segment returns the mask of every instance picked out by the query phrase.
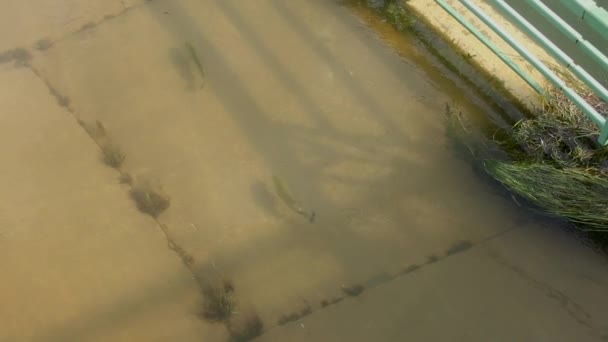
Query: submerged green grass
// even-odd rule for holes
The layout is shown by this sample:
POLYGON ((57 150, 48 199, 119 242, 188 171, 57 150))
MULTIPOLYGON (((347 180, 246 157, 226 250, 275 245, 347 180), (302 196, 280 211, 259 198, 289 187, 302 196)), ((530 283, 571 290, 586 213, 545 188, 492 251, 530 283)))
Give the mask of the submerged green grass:
MULTIPOLYGON (((608 241, 608 182, 608 149, 597 144, 599 129, 561 90, 551 86, 545 87, 548 91, 541 99, 541 106, 532 112, 510 93, 497 78, 481 69, 470 54, 451 41, 450 48, 458 53, 481 74, 489 78, 491 88, 496 90, 527 117, 512 126, 487 135, 474 129, 469 129, 461 116, 453 112, 449 105, 445 107, 448 117, 448 134, 453 136, 454 147, 473 157, 474 162, 482 164, 487 173, 504 185, 514 193, 528 200, 552 215, 566 218, 575 223, 578 228, 589 231, 596 241, 608 241)), ((342 0, 346 3, 367 6, 373 9, 397 30, 414 35, 449 69, 463 76, 459 68, 446 58, 425 35, 412 12, 407 5, 407 0, 342 0)), ((568 71, 554 65, 549 65, 561 78, 603 116, 608 118, 608 104, 599 98, 568 71)), ((487 97, 489 89, 484 89, 473 84, 484 98, 495 101, 494 96, 487 97)))
MULTIPOLYGON (((593 172, 593 170, 600 171, 605 167, 603 164, 608 156, 608 149, 598 145, 597 140, 600 133, 599 128, 560 90, 549 86, 547 95, 542 98, 542 104, 535 116, 521 121, 515 124, 510 135, 510 139, 497 139, 500 144, 516 153, 520 153, 518 159, 527 159, 537 162, 549 163, 558 167, 566 167, 583 168, 593 172)), ((608 115, 608 106, 595 95, 586 91, 576 80, 565 77, 591 105, 595 107, 600 114, 608 115)))
POLYGON ((586 170, 571 167, 561 168, 548 164, 529 162, 510 162, 494 160, 486 160, 484 165, 488 173, 512 191, 516 193, 555 216, 566 218, 575 223, 579 223, 584 230, 606 230, 608 226, 608 178, 600 175, 595 175, 586 170))
MULTIPOLYGON (((487 172, 513 192, 525 198, 552 215, 565 218, 576 224, 582 230, 608 232, 608 152, 608 148, 598 145, 599 129, 559 88, 547 87, 548 92, 542 99, 542 105, 534 117, 520 121, 510 130, 496 136, 502 137, 494 139, 509 155, 515 161, 485 160, 484 165, 487 172)), ((562 72, 562 77, 592 106, 602 115, 608 115, 608 105, 587 89, 570 75, 562 72)))
MULTIPOLYGON (((464 117, 447 105, 445 110, 448 118, 448 133, 453 138, 455 146, 466 146, 465 151, 483 165, 486 172, 512 192, 523 198, 552 216, 566 218, 581 230, 594 232, 594 239, 604 245, 608 239, 596 238, 601 234, 608 232, 608 148, 598 145, 599 129, 560 89, 548 86, 546 95, 541 98, 541 105, 533 115, 516 123, 513 127, 501 129, 490 137, 484 136, 468 125, 464 117)), ((602 115, 608 116, 608 105, 592 93, 570 75, 562 73, 562 78, 602 115)))
POLYGON ((162 190, 159 186, 153 186, 148 182, 143 182, 139 182, 134 184, 130 192, 130 196, 134 201, 140 211, 153 217, 156 218, 170 206, 170 199, 162 190))
MULTIPOLYGON (((512 127, 500 130, 489 138, 472 129, 467 129, 462 117, 446 105, 446 111, 449 119, 448 134, 455 135, 456 148, 465 148, 466 153, 482 163, 487 173, 500 182, 513 192, 542 208, 552 215, 567 218, 583 230, 608 232, 608 149, 597 144, 599 129, 561 90, 551 86, 546 86, 547 92, 541 99, 541 106, 531 113, 507 92, 499 81, 491 84, 509 99, 514 101, 516 108, 528 115, 512 127)), ((376 10, 396 29, 415 34, 440 60, 442 55, 418 30, 415 18, 407 6, 407 0, 365 0, 366 4, 376 10)), ((602 115, 608 118, 608 104, 599 98, 568 71, 554 65, 549 65, 560 77, 602 115)), ((469 61, 469 56, 452 42, 451 48, 460 53, 469 61)), ((460 74, 459 69, 446 60, 442 60, 447 67, 460 74)), ((349 2, 362 4, 364 0, 352 0, 349 2)))

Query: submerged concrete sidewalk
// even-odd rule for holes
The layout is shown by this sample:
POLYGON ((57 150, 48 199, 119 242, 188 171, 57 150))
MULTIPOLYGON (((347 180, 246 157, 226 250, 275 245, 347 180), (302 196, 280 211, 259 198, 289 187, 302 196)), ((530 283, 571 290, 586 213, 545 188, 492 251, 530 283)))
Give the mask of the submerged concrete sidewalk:
POLYGON ((605 302, 601 297, 608 286, 605 261, 598 262, 597 256, 587 252, 569 236, 560 235, 550 228, 540 229, 525 225, 521 230, 515 231, 486 244, 436 261, 411 267, 406 274, 390 282, 344 300, 301 320, 271 331, 262 337, 260 341, 478 341, 608 341, 605 302))
MULTIPOLYGON (((128 189, 118 181, 118 173, 102 163, 99 148, 79 125, 70 110, 60 106, 45 82, 28 66, 27 54, 5 54, 0 67, 0 189, 0 267, 3 271, 0 287, 0 341, 180 341, 221 340, 225 338, 224 330, 203 326, 195 315, 202 300, 199 289, 192 275, 168 246, 165 237, 155 221, 139 213, 128 197, 128 189)), ((76 1, 9 1, 3 3, 0 18, 0 51, 24 47, 34 52, 41 40, 50 41, 69 34, 80 26, 124 9, 120 1, 100 1, 84 3, 76 1)))
POLYGON ((31 54, 18 53, 0 63, 0 214, 0 341, 226 341, 229 337, 224 325, 201 320, 201 279, 220 274, 233 280, 238 302, 235 318, 248 312, 258 313, 266 329, 261 341, 399 341, 403 340, 518 341, 600 341, 608 339, 608 261, 565 233, 530 218, 508 200, 494 194, 452 150, 442 121, 444 104, 454 97, 415 64, 403 59, 345 7, 323 0, 212 1, 186 0, 59 2, 37 0, 38 6, 12 0, 12 12, 0 11, 0 25, 20 28, 11 34, 0 29, 0 52, 21 47, 31 54), (78 122, 102 122, 115 143, 127 154, 123 170, 136 177, 160 182, 171 197, 171 207, 156 220, 140 213, 128 195, 129 185, 119 183, 119 172, 103 164, 99 148, 78 122), (316 213, 313 223, 288 210, 273 193, 272 174, 283 176, 305 208, 316 213), (196 50, 202 70, 195 67, 185 41, 196 50), (292 313, 302 314, 301 320, 285 323, 292 313), (333 298, 344 298, 333 305, 327 305, 333 298))
POLYGON ((27 68, 15 68, 3 64, 0 68, 0 141, 2 160, 0 183, 0 268, 3 272, 0 288, 0 341, 69 341, 102 340, 107 341, 170 340, 180 335, 180 340, 195 340, 204 333, 203 328, 192 314, 201 298, 192 276, 168 247, 165 238, 154 221, 140 214, 128 198, 126 189, 118 183, 118 173, 100 163, 100 151, 68 112, 59 107, 43 82, 27 68))

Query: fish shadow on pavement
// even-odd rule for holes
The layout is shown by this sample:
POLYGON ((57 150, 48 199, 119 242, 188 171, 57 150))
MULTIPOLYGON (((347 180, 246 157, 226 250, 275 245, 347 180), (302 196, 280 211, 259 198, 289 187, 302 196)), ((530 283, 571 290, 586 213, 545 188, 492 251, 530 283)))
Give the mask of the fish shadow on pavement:
POLYGON ((277 201, 276 197, 272 191, 268 187, 265 183, 261 182, 255 182, 251 187, 251 192, 255 202, 260 207, 268 214, 276 217, 280 217, 277 207, 277 201))

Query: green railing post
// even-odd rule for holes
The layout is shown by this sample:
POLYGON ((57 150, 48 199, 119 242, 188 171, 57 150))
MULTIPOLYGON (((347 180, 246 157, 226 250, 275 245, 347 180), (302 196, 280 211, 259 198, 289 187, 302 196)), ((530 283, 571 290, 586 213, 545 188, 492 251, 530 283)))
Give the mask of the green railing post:
POLYGON ((540 0, 526 0, 527 3, 550 22, 555 27, 571 41, 575 43, 577 47, 594 60, 602 67, 608 69, 608 57, 588 41, 577 31, 540 0))
POLYGON ((604 39, 608 39, 608 11, 600 7, 592 0, 556 0, 586 23, 597 33, 604 39))
MULTIPOLYGON (((598 142, 603 145, 608 144, 608 127, 607 120, 601 115, 574 90, 568 87, 563 80, 558 77, 555 73, 509 34, 482 10, 470 0, 459 0, 461 4, 470 11, 533 66, 552 84, 563 91, 566 96, 574 103, 599 127, 601 132, 598 142)), ((574 65, 574 72, 580 77, 593 89, 598 91, 598 95, 602 98, 608 98, 607 91, 601 85, 593 84, 593 81, 597 82, 581 68, 575 65, 571 59, 551 42, 547 40, 543 45, 547 49, 552 49, 567 67, 574 65)), ((539 38, 547 39, 536 28, 529 23, 502 0, 492 0, 496 3, 513 18, 517 19, 516 22, 520 28, 524 26, 525 31, 530 34, 534 34, 539 38)), ((464 26, 473 33, 478 30, 470 24, 453 8, 443 0, 434 0, 443 8, 455 18, 464 26), (467 26, 472 26, 472 30, 467 26)), ((494 45, 485 41, 488 37, 475 35, 479 39, 488 47, 494 45)), ((509 64, 505 59, 501 58, 505 63, 509 64)), ((498 55, 497 50, 492 50, 498 55)))
POLYGON ((603 146, 604 146, 608 145, 608 119, 601 128, 600 137, 599 135, 598 142, 603 146))
POLYGON ((539 94, 545 94, 545 90, 529 75, 524 71, 511 59, 505 54, 487 37, 473 25, 470 23, 462 16, 450 5, 444 0, 434 0, 439 5, 449 14, 462 25, 487 47, 508 66, 515 72, 539 94))
POLYGON ((575 63, 573 59, 571 58, 552 42, 542 33, 531 24, 508 4, 503 0, 491 0, 502 11, 504 15, 512 21, 530 37, 534 40, 567 68, 571 70, 574 74, 586 84, 602 99, 608 103, 608 91, 584 69, 575 63))

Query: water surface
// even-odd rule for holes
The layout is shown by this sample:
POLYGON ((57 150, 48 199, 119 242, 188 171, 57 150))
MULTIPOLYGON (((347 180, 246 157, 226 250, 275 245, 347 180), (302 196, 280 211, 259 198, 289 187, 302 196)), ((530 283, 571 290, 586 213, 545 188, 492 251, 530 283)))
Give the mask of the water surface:
MULTIPOLYGON (((53 129, 21 122, 7 143, 44 136, 73 150, 38 163, 38 172, 18 179, 23 184, 40 179, 44 167, 57 173, 29 191, 4 214, 11 224, 0 244, 11 255, 0 262, 6 273, 1 293, 19 293, 2 299, 1 319, 12 322, 2 333, 10 340, 42 340, 135 340, 155 335, 161 340, 227 340, 229 326, 199 318, 203 289, 221 278, 230 279, 237 302, 233 320, 258 315, 266 329, 262 340, 417 340, 449 339, 452 335, 464 340, 597 340, 606 330, 606 260, 558 229, 536 219, 484 179, 453 146, 444 112, 446 102, 478 121, 492 117, 492 108, 436 63, 420 44, 377 23, 372 30, 368 17, 331 1, 216 1, 182 0, 141 2, 58 39, 47 49, 34 51, 30 69, 3 65, 2 84, 26 77, 29 84, 12 92, 23 102, 30 91, 54 122, 53 129), (170 196, 171 206, 155 219, 139 213, 129 198, 129 184, 120 184, 119 173, 101 162, 97 142, 77 122, 102 123, 107 137, 126 154, 120 171, 158 185, 170 196), (289 196, 305 210, 315 212, 314 221, 297 213, 276 192, 272 175, 278 175, 289 189, 289 196), (68 207, 56 204, 52 211, 23 206, 34 197, 45 203, 71 197, 68 207), (97 205, 92 199, 103 195, 113 205, 97 205), (46 263, 29 263, 24 274, 23 256, 46 263), (83 190, 70 196, 67 190, 80 183, 83 190), (294 312, 303 317, 285 321, 294 312), (61 102, 44 93, 50 89, 61 102), (196 51, 196 62, 186 43, 196 51), (30 283, 35 273, 39 283, 30 283)), ((21 173, 22 161, 40 157, 40 151, 33 147, 10 163, 13 176, 21 173)), ((10 105, 10 96, 0 103, 10 105)))

